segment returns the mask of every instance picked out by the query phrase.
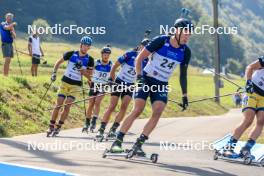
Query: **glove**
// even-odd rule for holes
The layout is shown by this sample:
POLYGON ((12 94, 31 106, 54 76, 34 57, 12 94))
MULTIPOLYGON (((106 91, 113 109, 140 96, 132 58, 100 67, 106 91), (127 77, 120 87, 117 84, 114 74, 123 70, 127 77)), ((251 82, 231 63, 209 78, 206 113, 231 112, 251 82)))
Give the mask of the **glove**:
POLYGON ((114 86, 114 82, 112 78, 110 76, 108 79, 108 85, 112 86, 113 84, 114 86))
POLYGON ((188 105, 188 98, 189 97, 186 96, 182 97, 182 103, 183 111, 187 109, 188 105))
POLYGON ((140 87, 144 84, 145 80, 144 82, 144 77, 143 76, 139 74, 138 76, 137 74, 137 78, 136 82, 138 87, 140 87))
POLYGON ((53 72, 51 76, 51 80, 52 82, 56 81, 56 72, 53 72))
POLYGON ((247 80, 245 88, 246 92, 252 94, 254 92, 253 88, 253 84, 251 80, 247 80))

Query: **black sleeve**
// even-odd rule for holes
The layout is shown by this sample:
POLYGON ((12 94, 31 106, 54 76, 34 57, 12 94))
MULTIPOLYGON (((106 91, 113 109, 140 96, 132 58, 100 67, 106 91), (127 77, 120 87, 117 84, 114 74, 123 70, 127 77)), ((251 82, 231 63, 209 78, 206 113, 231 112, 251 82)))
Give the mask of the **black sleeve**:
POLYGON ((150 43, 145 46, 147 47, 145 47, 148 51, 152 53, 158 50, 164 45, 165 41, 168 37, 169 36, 163 35, 162 36, 158 36, 152 39, 150 43))
POLYGON ((74 54, 74 51, 70 51, 68 52, 67 52, 63 54, 63 58, 65 61, 70 59, 73 54, 74 54))
POLYGON ((87 65, 87 69, 93 69, 94 67, 94 58, 91 56, 89 56, 89 61, 87 65))
POLYGON ((262 56, 258 58, 259 61, 262 67, 264 67, 264 56, 262 56))
POLYGON ((183 61, 180 65, 180 83, 182 91, 182 94, 186 94, 187 92, 187 72, 188 66, 191 56, 191 50, 187 47, 186 46, 184 53, 184 63, 183 61))

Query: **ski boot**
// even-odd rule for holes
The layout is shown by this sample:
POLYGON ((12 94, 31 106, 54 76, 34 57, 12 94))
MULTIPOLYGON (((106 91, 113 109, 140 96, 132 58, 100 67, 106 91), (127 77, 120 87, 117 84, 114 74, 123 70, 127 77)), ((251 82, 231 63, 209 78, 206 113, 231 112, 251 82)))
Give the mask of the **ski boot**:
POLYGON ((122 141, 117 139, 116 142, 115 140, 110 149, 111 154, 112 153, 121 153, 125 151, 122 149, 122 141))
POLYGON ((57 125, 57 126, 53 132, 52 137, 56 137, 59 133, 61 129, 61 126, 57 125))
POLYGON ((93 117, 91 124, 90 130, 93 134, 96 127, 96 123, 97 117, 93 117))
POLYGON ((104 130, 103 129, 99 129, 98 132, 95 137, 94 141, 101 142, 103 141, 104 137, 104 130))
POLYGON ((128 152, 128 156, 126 157, 131 158, 134 156, 141 157, 146 157, 146 153, 142 150, 142 145, 138 140, 133 146, 131 150, 128 152))
POLYGON ((115 131, 111 129, 107 135, 106 137, 106 141, 111 140, 115 140, 116 138, 116 132, 115 131))
POLYGON ((47 133, 46 137, 50 137, 50 135, 54 132, 55 128, 53 124, 50 124, 49 127, 48 131, 47 129, 47 133))
POLYGON ((244 160, 244 164, 249 165, 250 165, 255 158, 253 155, 251 155, 250 149, 246 148, 247 147, 242 147, 241 151, 240 149, 240 154, 241 158, 245 159, 244 160))
POLYGON ((224 150, 222 155, 225 157, 230 158, 234 158, 234 159, 239 157, 240 156, 236 153, 235 153, 233 149, 227 149, 229 150, 224 150))
POLYGON ((82 130, 82 133, 86 132, 87 134, 88 132, 88 131, 90 124, 90 119, 88 119, 86 118, 84 126, 82 130))

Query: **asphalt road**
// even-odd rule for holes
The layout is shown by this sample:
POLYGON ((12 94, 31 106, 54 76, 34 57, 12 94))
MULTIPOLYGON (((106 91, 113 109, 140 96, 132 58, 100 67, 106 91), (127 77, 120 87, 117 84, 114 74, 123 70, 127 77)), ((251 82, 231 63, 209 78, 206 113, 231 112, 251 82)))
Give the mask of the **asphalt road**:
MULTIPOLYGON (((221 160, 213 161, 213 152, 207 146, 212 142, 222 137, 233 129, 242 117, 239 110, 233 110, 221 116, 177 118, 162 118, 154 131, 145 145, 144 149, 148 154, 155 153, 159 153, 159 159, 158 163, 154 164, 148 161, 128 160, 121 157, 117 158, 102 158, 102 154, 105 148, 110 146, 111 142, 98 143, 93 141, 94 133, 87 134, 81 133, 81 129, 74 129, 62 131, 59 137, 55 138, 47 138, 45 133, 6 138, 0 139, 0 160, 6 162, 63 170, 85 176, 91 175, 104 176, 123 175, 121 176, 134 175, 138 175, 142 176, 147 175, 198 175, 205 176, 209 175, 220 176, 246 175, 257 176, 263 175, 264 168, 256 166, 248 166, 238 163, 234 163, 221 160), (206 146, 202 149, 203 142, 206 146)), ((144 125, 146 120, 137 120, 133 126, 129 134, 125 139, 125 148, 131 147, 133 143, 140 133, 144 125)))

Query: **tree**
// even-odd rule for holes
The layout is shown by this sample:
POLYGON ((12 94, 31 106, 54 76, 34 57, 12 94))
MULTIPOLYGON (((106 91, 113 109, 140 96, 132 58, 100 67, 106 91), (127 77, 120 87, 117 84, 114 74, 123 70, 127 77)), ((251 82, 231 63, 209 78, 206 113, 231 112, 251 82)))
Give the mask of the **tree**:
POLYGON ((243 67, 241 63, 236 60, 232 58, 228 58, 226 67, 228 71, 234 74, 237 74, 238 75, 243 71, 242 68, 243 67))
MULTIPOLYGON (((39 18, 38 19, 33 21, 32 26, 31 24, 32 28, 31 29, 35 30, 41 34, 42 30, 45 29, 49 28, 50 26, 46 20, 39 18)), ((45 32, 44 30, 45 33, 42 36, 42 40, 45 41, 50 41, 52 38, 52 34, 48 31, 45 32)), ((29 30, 28 33, 30 32, 30 33, 34 32, 29 30)))

